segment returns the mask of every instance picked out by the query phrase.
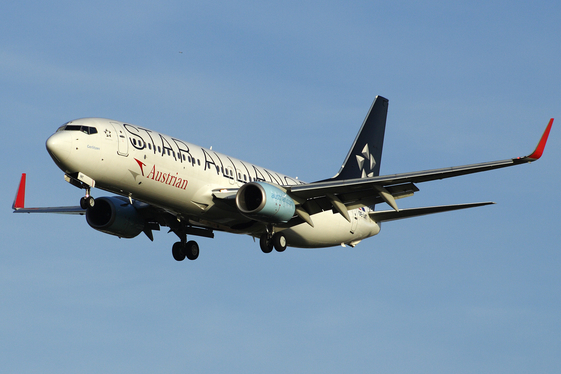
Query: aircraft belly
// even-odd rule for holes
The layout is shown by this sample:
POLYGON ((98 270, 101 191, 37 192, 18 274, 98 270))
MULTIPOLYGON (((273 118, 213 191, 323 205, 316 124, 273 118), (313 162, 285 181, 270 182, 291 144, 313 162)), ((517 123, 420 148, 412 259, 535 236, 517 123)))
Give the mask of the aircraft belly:
POLYGON ((375 235, 380 231, 379 225, 365 217, 360 215, 356 217, 357 222, 353 222, 355 220, 354 215, 351 216, 352 222, 350 223, 341 214, 335 214, 330 211, 325 211, 312 216, 314 227, 304 223, 282 231, 291 247, 312 248, 316 248, 341 245, 356 242, 375 235))

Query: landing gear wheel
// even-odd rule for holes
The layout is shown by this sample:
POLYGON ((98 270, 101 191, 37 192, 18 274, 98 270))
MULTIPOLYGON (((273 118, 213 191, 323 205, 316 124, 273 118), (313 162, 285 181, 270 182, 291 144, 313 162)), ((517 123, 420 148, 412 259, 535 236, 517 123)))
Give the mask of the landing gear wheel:
POLYGON ((260 238, 260 246, 263 253, 268 253, 272 252, 273 248, 273 243, 269 238, 267 233, 264 233, 260 238))
POLYGON ((87 197, 82 197, 80 200, 80 207, 83 209, 93 208, 95 204, 95 199, 91 196, 85 196, 87 197))
POLYGON ((272 239, 272 243, 274 247, 277 252, 282 252, 286 249, 287 245, 287 241, 285 235, 281 233, 278 233, 274 234, 272 239))
POLYGON ((181 242, 175 242, 172 248, 172 252, 173 258, 177 261, 182 261, 184 260, 186 256, 185 252, 184 247, 181 242))
POLYGON ((186 243, 185 250, 185 256, 190 260, 195 260, 198 258, 199 254, 199 247, 196 241, 190 241, 186 243))

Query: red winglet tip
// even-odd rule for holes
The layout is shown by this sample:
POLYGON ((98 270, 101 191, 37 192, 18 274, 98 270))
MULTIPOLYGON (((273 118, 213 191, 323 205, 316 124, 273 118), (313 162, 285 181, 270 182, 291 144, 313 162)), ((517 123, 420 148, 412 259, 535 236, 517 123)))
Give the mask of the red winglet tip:
POLYGON ((534 161, 539 159, 542 155, 546 144, 548 139, 549 134, 554 120, 555 119, 551 118, 538 144, 536 148, 532 154, 526 157, 526 158, 530 159, 534 161))
POLYGON ((24 208, 25 204, 25 192, 26 178, 26 174, 22 172, 22 175, 19 186, 17 194, 14 200, 13 209, 20 209, 24 208))

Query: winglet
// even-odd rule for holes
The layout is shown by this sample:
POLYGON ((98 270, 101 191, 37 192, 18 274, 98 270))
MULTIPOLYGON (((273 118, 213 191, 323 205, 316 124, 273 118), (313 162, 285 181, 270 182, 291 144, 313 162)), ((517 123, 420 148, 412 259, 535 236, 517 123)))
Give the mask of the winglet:
POLYGON ((25 204, 25 191, 26 179, 26 175, 27 174, 23 173, 22 174, 18 190, 13 203, 12 207, 14 210, 23 209, 25 204))
POLYGON ((536 148, 533 153, 527 156, 522 158, 522 159, 527 160, 531 162, 539 159, 542 155, 552 126, 554 120, 555 119, 551 118, 538 144, 536 148))

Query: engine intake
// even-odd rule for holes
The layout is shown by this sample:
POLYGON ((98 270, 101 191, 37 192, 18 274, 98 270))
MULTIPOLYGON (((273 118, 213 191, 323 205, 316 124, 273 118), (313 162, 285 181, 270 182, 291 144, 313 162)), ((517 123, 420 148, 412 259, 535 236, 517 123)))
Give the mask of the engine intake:
POLYGON ((140 234, 144 229, 145 225, 145 221, 133 206, 129 202, 127 199, 118 197, 101 197, 95 199, 95 205, 86 211, 86 219, 88 224, 93 228, 102 232, 124 238, 133 238, 140 234))
POLYGON ((295 204, 291 197, 278 187, 264 182, 252 182, 243 185, 238 191, 236 198, 236 205, 238 209, 242 214, 251 219, 263 222, 272 223, 283 223, 288 221, 295 215, 295 204))

